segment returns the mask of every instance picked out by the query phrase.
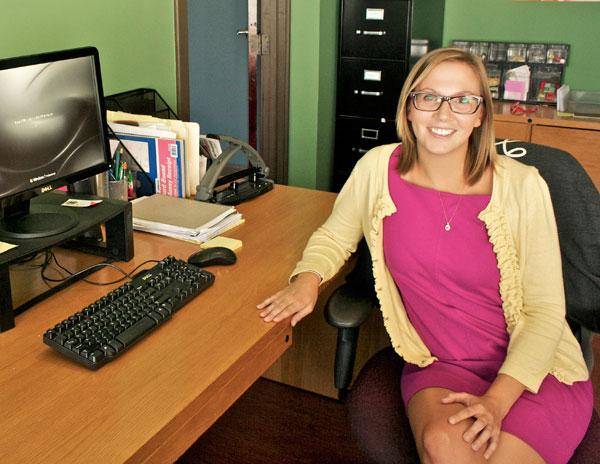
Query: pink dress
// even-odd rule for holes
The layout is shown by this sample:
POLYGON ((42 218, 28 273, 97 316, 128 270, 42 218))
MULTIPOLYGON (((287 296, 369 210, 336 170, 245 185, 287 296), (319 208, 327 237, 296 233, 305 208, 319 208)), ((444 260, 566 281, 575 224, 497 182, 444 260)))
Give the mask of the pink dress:
MULTIPOLYGON (((402 377, 402 393, 405 406, 416 392, 425 388, 439 387, 480 396, 489 388, 506 356, 508 337, 499 290, 499 269, 484 223, 476 217, 488 205, 490 195, 457 195, 420 187, 403 180, 395 169, 398 154, 394 153, 390 159, 389 184, 391 196, 397 208, 397 213, 383 219, 384 259, 399 289, 410 320, 428 348, 440 360, 425 368, 406 363, 402 377), (447 219, 451 219, 451 231, 443 230, 447 219)), ((587 431, 593 406, 592 381, 576 382, 571 386, 561 383, 551 375, 547 375, 537 395, 525 391, 502 422, 502 430, 518 437, 530 445, 549 463, 566 463, 587 431)))

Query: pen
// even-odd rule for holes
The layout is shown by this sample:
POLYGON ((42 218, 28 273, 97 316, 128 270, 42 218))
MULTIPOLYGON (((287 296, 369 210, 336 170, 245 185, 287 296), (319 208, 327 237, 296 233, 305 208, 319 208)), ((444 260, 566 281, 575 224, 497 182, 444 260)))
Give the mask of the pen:
POLYGON ((128 195, 129 199, 134 197, 134 181, 133 172, 129 169, 127 177, 128 195))
POLYGON ((118 180, 123 180, 124 178, 125 172, 127 168, 127 163, 122 161, 121 160, 119 172, 119 176, 118 180))
POLYGON ((115 154, 114 167, 113 165, 114 170, 114 174, 115 180, 119 180, 118 176, 119 176, 120 157, 120 153, 122 149, 118 150, 117 150, 115 154))

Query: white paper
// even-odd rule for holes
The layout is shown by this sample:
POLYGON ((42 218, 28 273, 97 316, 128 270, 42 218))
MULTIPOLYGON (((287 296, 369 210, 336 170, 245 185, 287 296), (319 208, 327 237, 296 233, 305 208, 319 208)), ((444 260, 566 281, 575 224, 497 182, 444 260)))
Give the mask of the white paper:
MULTIPOLYGON (((148 173, 150 170, 150 164, 148 150, 148 144, 144 142, 128 140, 122 140, 123 144, 139 164, 144 171, 148 173)), ((117 148, 119 141, 115 139, 110 139, 110 150, 113 154, 117 148)))
POLYGON ((199 231, 182 230, 182 228, 170 227, 164 228, 164 224, 160 224, 150 221, 146 221, 133 218, 133 228, 136 230, 147 232, 197 243, 202 243, 211 239, 228 230, 239 223, 244 222, 241 213, 235 212, 223 218, 219 221, 209 227, 203 228, 199 231))
POLYGON ((557 112, 567 112, 567 104, 570 91, 570 86, 563 84, 557 91, 557 112))

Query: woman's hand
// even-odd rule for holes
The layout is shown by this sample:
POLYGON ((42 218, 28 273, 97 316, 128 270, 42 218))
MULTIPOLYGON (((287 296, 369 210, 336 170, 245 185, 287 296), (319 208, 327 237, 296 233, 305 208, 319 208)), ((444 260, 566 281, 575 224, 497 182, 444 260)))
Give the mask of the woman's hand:
POLYGON ((288 317, 293 316, 291 322, 292 328, 303 318, 312 312, 317 301, 320 278, 317 274, 310 272, 304 272, 297 275, 288 286, 257 305, 257 308, 262 311, 258 314, 266 322, 278 322, 288 317))
POLYGON ((489 459, 498 446, 502 421, 514 404, 525 390, 525 386, 511 376, 504 374, 499 374, 482 397, 464 393, 452 392, 442 399, 443 404, 459 403, 467 407, 447 419, 452 425, 468 419, 474 419, 473 423, 467 430, 463 436, 464 440, 471 445, 474 450, 478 450, 488 442, 484 457, 489 459))
POLYGON ((459 403, 467 406, 457 413, 448 418, 449 424, 456 424, 464 420, 470 419, 474 420, 473 424, 467 429, 463 436, 464 441, 471 445, 472 449, 476 451, 487 444, 487 447, 484 454, 485 459, 489 459, 498 446, 500 435, 502 420, 506 414, 503 409, 501 403, 498 399, 484 395, 480 397, 466 393, 451 393, 442 399, 442 403, 446 404, 455 403, 459 403))

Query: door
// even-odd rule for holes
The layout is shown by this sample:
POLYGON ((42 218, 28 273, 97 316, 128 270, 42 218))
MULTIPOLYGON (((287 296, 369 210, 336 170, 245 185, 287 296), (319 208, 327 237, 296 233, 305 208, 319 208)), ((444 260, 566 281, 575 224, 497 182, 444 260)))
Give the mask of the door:
POLYGON ((245 141, 249 141, 248 122, 248 46, 246 36, 236 34, 239 29, 247 29, 248 7, 246 2, 235 0, 209 0, 195 1, 188 1, 189 100, 190 104, 190 119, 200 123, 202 133, 226 134, 245 141))
POLYGON ((287 151, 289 67, 289 22, 290 0, 207 0, 197 1, 175 0, 175 9, 177 44, 178 107, 181 116, 200 123, 202 133, 226 134, 248 142, 256 147, 270 170, 269 177, 280 183, 287 183, 287 151))

